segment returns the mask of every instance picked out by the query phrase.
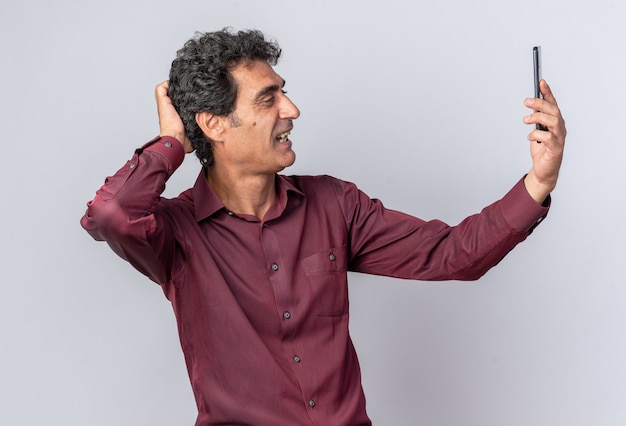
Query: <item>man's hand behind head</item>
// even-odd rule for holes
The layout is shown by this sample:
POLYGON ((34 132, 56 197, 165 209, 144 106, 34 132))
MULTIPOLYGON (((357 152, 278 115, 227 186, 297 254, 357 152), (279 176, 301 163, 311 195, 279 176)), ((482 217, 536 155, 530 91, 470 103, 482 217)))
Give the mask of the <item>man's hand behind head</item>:
POLYGON ((160 136, 170 136, 175 138, 180 141, 183 146, 186 153, 190 153, 194 151, 194 149, 189 139, 187 138, 182 120, 174 107, 172 102, 168 95, 169 83, 168 81, 164 81, 156 86, 155 91, 155 98, 156 98, 160 129, 160 136))

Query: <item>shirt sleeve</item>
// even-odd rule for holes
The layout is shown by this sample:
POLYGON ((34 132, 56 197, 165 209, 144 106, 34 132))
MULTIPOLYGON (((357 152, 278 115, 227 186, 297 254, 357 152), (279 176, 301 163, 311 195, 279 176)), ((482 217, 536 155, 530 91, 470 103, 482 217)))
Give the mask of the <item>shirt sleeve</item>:
POLYGON ((541 206, 533 200, 526 190, 522 179, 500 200, 486 207, 479 213, 468 217, 454 227, 438 220, 426 221, 397 211, 386 209, 379 200, 372 200, 351 184, 336 186, 336 192, 342 206, 349 233, 350 249, 349 268, 354 271, 409 279, 428 280, 474 280, 479 278, 500 261, 511 249, 524 240, 546 216, 550 205, 550 197, 541 206))
POLYGON ((181 143, 171 137, 157 137, 135 151, 131 159, 112 176, 106 178, 104 185, 96 193, 95 198, 87 203, 87 211, 81 219, 81 226, 97 241, 106 241, 116 254, 128 261, 136 268, 156 282, 165 282, 169 274, 168 261, 171 257, 171 250, 167 248, 173 243, 172 239, 162 235, 156 240, 161 247, 154 247, 150 237, 158 231, 167 234, 167 230, 156 226, 154 211, 161 199, 160 195, 164 191, 166 181, 180 165, 184 158, 184 150, 181 143))

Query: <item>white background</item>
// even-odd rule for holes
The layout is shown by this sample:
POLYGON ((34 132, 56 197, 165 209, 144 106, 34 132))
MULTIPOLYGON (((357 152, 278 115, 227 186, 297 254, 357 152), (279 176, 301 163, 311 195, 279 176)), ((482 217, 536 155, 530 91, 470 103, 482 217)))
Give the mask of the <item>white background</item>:
MULTIPOLYGON (((626 425, 626 296, 625 279, 626 147, 624 135, 626 3, 606 0, 444 1, 182 1, 10 1, 2 0, 0 14, 2 161, 0 223, 0 425, 34 425, 192 425, 196 411, 178 341, 173 313, 161 290, 112 253, 104 243, 96 243, 79 227, 79 220, 96 189, 143 143, 158 133, 152 88, 166 78, 176 50, 196 31, 259 28, 280 42, 285 54, 277 70, 287 81, 287 91, 302 113, 291 136, 298 159, 289 174, 331 174, 353 182, 391 208, 453 224, 502 196, 530 167, 523 98, 532 94, 532 45, 543 46, 544 74, 555 92, 568 125, 567 153, 549 217, 527 241, 478 282, 422 283, 351 274, 351 330, 361 360, 369 413, 376 425, 511 425, 626 425)), ((194 183, 199 163, 190 155, 171 180, 165 195, 173 196, 194 183)))

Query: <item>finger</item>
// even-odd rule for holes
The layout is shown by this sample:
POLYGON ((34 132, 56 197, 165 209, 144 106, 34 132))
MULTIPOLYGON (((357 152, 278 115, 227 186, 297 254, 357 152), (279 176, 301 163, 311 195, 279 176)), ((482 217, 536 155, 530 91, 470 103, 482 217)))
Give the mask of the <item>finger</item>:
POLYGON ((530 114, 530 116, 525 117, 524 120, 527 124, 531 124, 538 123, 544 125, 548 125, 548 123, 544 123, 545 120, 556 121, 562 119, 560 110, 557 105, 546 99, 534 98, 527 98, 524 102, 525 106, 533 110, 534 114, 530 114), (527 117, 532 117, 532 121, 528 120, 527 117))
POLYGON ((559 116, 551 114, 550 112, 536 110, 523 118, 524 123, 529 124, 539 124, 545 127, 552 128, 557 128, 559 124, 560 120, 559 116))
POLYGON ((157 101, 163 98, 168 96, 169 83, 170 82, 166 80, 166 81, 159 83, 155 88, 155 96, 157 99, 157 101))
POLYGON ((533 141, 539 143, 545 142, 549 139, 550 135, 548 131, 536 129, 536 127, 534 130, 530 132, 527 136, 528 141, 533 141))
POLYGON ((543 99, 536 99, 535 105, 535 109, 539 110, 558 117, 561 115, 556 98, 555 98, 551 89, 548 84, 545 80, 541 80, 540 84, 540 88, 542 95, 543 99))
POLYGON ((566 133, 566 129, 562 126, 562 122, 557 122, 549 125, 550 127, 544 130, 534 128, 527 136, 528 141, 534 141, 538 143, 543 143, 548 148, 555 151, 562 151, 565 141, 566 133))
POLYGON ((548 84, 545 80, 541 80, 540 83, 540 90, 544 100, 557 106, 558 106, 558 104, 549 85, 548 84))
POLYGON ((557 142, 565 140, 566 131, 563 120, 561 118, 540 112, 536 112, 524 117, 523 123, 530 124, 540 125, 544 127, 538 128, 536 125, 533 131, 529 133, 528 138, 529 140, 533 140, 539 142, 547 142, 551 143, 551 141, 557 142))

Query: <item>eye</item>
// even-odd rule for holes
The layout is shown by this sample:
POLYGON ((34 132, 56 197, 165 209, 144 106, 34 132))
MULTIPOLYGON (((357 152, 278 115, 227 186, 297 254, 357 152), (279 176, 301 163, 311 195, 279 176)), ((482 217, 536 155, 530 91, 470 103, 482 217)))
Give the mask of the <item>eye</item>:
POLYGON ((273 105, 275 101, 275 96, 270 96, 272 97, 265 98, 262 102, 264 105, 269 106, 273 105))

